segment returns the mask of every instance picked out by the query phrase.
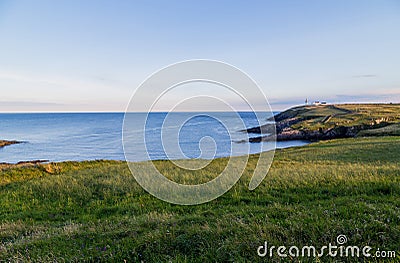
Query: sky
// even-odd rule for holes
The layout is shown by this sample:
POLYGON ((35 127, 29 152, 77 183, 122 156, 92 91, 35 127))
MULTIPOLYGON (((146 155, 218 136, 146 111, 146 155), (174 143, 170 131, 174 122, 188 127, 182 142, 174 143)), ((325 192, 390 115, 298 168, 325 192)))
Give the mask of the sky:
MULTIPOLYGON (((58 1, 44 0, 38 1, 0 0, 0 112, 63 111, 124 111, 137 87, 154 72, 168 65, 181 61, 193 59, 210 59, 225 62, 241 69, 255 80, 268 98, 273 110, 280 110, 309 101, 322 100, 332 103, 357 102, 400 102, 400 0, 305 1, 127 1, 58 1)), ((159 106, 159 110, 168 110, 169 103, 167 98, 159 106)), ((233 103, 240 103, 228 95, 224 96, 233 103)), ((220 94, 216 87, 213 94, 220 94)))

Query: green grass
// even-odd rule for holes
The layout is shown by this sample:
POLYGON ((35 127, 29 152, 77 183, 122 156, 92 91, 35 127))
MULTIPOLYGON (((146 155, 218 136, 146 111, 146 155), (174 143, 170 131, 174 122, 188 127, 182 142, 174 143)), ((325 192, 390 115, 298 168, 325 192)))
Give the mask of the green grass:
POLYGON ((358 136, 400 136, 400 123, 396 124, 393 124, 380 128, 375 129, 363 130, 358 133, 358 136))
MULTIPOLYGON (((289 118, 298 118, 302 120, 292 126, 293 129, 308 130, 328 129, 340 126, 349 127, 356 126, 365 127, 380 128, 387 125, 395 124, 400 124, 400 104, 340 104, 336 105, 306 106, 296 107, 283 112, 281 116, 289 118)), ((388 135, 398 135, 400 132, 399 125, 396 126, 392 126, 392 133, 388 135)), ((363 136, 369 135, 374 136, 379 136, 386 133, 364 133, 363 136)))
MULTIPOLYGON (((40 262, 61 261, 160 262, 258 262, 266 260, 274 262, 291 262, 297 260, 290 258, 258 258, 256 249, 266 241, 272 245, 300 246, 309 245, 320 246, 335 243, 337 234, 345 234, 349 240, 348 245, 370 246, 376 249, 397 251, 397 258, 386 262, 400 262, 400 137, 371 137, 327 141, 290 149, 278 150, 271 170, 261 185, 253 191, 246 189, 257 160, 257 155, 252 155, 245 174, 231 190, 219 198, 203 205, 191 206, 172 205, 159 200, 144 191, 136 182, 125 163, 114 161, 70 162, 6 169, 0 171, 0 261, 40 262)), ((172 179, 182 182, 204 182, 204 178, 214 178, 226 164, 226 159, 216 159, 203 172, 184 172, 167 161, 157 161, 155 165, 172 179)), ((325 257, 321 259, 298 258, 301 262, 360 261, 356 258, 335 258, 325 257)), ((364 262, 380 262, 380 260, 371 258, 364 262)))

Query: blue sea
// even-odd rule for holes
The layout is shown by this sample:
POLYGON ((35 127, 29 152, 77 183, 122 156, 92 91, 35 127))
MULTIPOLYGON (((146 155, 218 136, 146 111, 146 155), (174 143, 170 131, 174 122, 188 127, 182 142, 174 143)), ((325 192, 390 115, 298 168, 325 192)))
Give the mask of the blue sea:
MULTIPOLYGON (((104 159, 113 160, 125 160, 124 149, 122 141, 122 130, 124 119, 124 113, 1 113, 0 118, 0 139, 23 141, 23 143, 0 148, 0 162, 16 163, 20 161, 39 160, 48 160, 54 162, 104 159)), ((129 144, 129 161, 138 161, 163 159, 200 158, 214 158, 258 152, 271 149, 275 146, 271 143, 235 143, 248 138, 246 133, 240 132, 240 126, 232 132, 228 132, 224 124, 233 122, 236 114, 227 112, 213 113, 213 119, 206 114, 198 113, 194 118, 192 113, 149 113, 134 113, 128 123, 133 127, 125 137, 125 144, 129 144), (147 119, 145 127, 135 127, 135 118, 142 119, 145 115, 147 119), (171 144, 172 132, 177 133, 177 144, 171 144), (138 150, 145 139, 146 152, 138 150), (232 144, 236 150, 232 152, 232 144)), ((253 112, 240 112, 239 115, 245 127, 249 128, 257 125, 266 123, 269 113, 258 113, 258 120, 253 112)), ((303 145, 308 142, 302 141, 292 141, 290 142, 277 142, 276 147, 280 148, 303 145)))

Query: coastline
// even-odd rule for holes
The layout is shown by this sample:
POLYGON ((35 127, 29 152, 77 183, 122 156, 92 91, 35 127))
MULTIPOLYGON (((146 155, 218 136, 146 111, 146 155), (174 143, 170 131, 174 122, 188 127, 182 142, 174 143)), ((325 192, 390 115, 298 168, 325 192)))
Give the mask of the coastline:
POLYGON ((260 135, 249 139, 250 143, 275 140, 280 141, 305 140, 310 142, 322 140, 328 140, 342 138, 347 138, 375 136, 400 136, 400 104, 338 104, 334 105, 329 104, 327 105, 308 105, 293 107, 278 114, 267 120, 276 122, 273 124, 267 124, 256 127, 253 127, 242 131, 251 134, 258 134, 260 135))
POLYGON ((13 141, 4 140, 0 140, 0 148, 4 148, 3 147, 15 144, 19 144, 23 142, 12 140, 13 141))
MULTIPOLYGON (((53 164, 69 162, 73 163, 90 162, 105 161, 105 162, 109 161, 114 162, 128 162, 124 159, 118 159, 100 158, 98 159, 88 159, 76 160, 70 159, 72 160, 60 160, 54 161, 46 159, 40 159, 24 160, 16 162, 0 162, 0 169, 9 168, 20 167, 24 167, 35 166, 43 164, 53 164)), ((310 144, 313 142, 304 140, 298 140, 297 144, 289 145, 280 147, 276 147, 275 150, 279 150, 293 148, 302 147, 310 144)), ((151 161, 172 161, 186 160, 190 161, 195 160, 200 160, 196 158, 189 158, 187 159, 162 159, 142 160, 132 161, 132 163, 139 163, 151 161)), ((235 158, 250 155, 256 155, 262 153, 260 152, 246 153, 248 154, 226 156, 211 158, 214 160, 225 158, 235 158)), ((272 149, 261 151, 264 152, 271 151, 272 149)), ((210 160, 208 159, 202 159, 205 160, 210 160)), ((291 141, 294 142, 296 141, 291 141)))

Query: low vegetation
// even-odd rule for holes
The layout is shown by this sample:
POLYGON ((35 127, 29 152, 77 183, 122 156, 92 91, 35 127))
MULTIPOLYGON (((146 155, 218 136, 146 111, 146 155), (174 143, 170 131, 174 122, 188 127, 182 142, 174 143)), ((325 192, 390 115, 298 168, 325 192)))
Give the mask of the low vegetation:
POLYGON ((354 126, 369 126, 383 127, 395 123, 400 123, 400 104, 342 104, 338 105, 312 106, 298 108, 300 111, 296 115, 296 117, 304 119, 291 127, 297 129, 303 129, 316 130, 320 128, 324 129, 333 128, 339 126, 349 127, 354 126))
POLYGON ((400 134, 400 104, 339 104, 337 105, 310 105, 294 107, 280 113, 275 116, 276 125, 267 124, 262 126, 248 129, 248 133, 268 134, 267 135, 251 138, 249 142, 269 141, 267 140, 276 139, 281 141, 288 140, 321 140, 362 136, 388 136, 392 135, 397 136, 400 134))
MULTIPOLYGON (((306 258, 280 258, 276 255, 271 259, 258 257, 256 249, 267 241, 269 245, 301 246, 305 245, 319 247, 336 242, 337 235, 346 235, 348 239, 347 245, 370 246, 374 249, 397 251, 397 258, 386 259, 386 262, 399 262, 400 258, 400 137, 393 136, 331 140, 277 151, 271 170, 261 185, 252 192, 247 187, 258 156, 252 155, 245 173, 237 184, 223 196, 206 204, 194 206, 173 205, 159 200, 147 193, 138 185, 124 162, 112 161, 67 162, 45 164, 23 167, 3 167, 0 173, 0 261, 41 262, 55 261, 60 262, 104 261, 115 262, 257 262, 267 260, 271 262, 335 262, 339 261, 358 262, 360 258, 334 258, 327 256, 320 259, 306 258)), ((179 180, 190 178, 195 182, 201 182, 204 176, 214 177, 226 164, 226 159, 216 159, 210 165, 206 174, 185 172, 178 169, 170 161, 157 161, 156 166, 171 178, 179 180)), ((364 262, 381 262, 382 258, 367 258, 364 262)))

